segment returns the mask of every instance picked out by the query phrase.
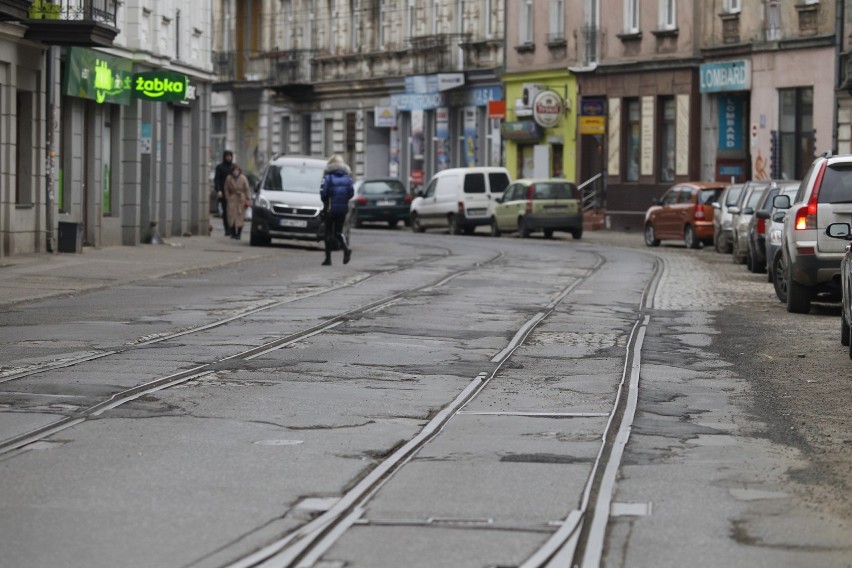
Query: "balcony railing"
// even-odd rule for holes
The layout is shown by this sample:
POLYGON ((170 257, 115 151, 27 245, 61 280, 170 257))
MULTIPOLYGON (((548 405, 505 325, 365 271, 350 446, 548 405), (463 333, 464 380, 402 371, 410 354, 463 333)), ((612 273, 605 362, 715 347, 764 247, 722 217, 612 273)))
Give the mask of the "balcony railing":
POLYGON ((313 50, 294 50, 270 52, 260 52, 249 50, 238 50, 225 52, 213 52, 213 62, 215 71, 220 81, 229 82, 255 82, 270 86, 310 84, 314 80, 313 65, 313 59, 317 53, 313 50))
POLYGON ((51 45, 82 46, 111 46, 115 37, 118 33, 116 16, 118 5, 118 0, 34 0, 28 9, 27 18, 23 23, 28 27, 25 38, 51 45))
POLYGON ((34 0, 28 14, 30 20, 46 20, 95 22, 116 27, 117 0, 34 0))

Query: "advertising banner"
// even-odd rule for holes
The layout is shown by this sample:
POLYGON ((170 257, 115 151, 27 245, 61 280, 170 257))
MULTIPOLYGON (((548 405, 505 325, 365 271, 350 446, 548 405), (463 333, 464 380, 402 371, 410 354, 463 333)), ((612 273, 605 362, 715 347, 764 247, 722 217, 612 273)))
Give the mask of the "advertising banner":
POLYGON ((743 149, 744 128, 743 113, 743 98, 737 95, 719 96, 719 131, 718 150, 739 151, 743 149))
POLYGON ((134 74, 132 84, 133 96, 139 99, 166 102, 181 102, 187 98, 188 88, 188 79, 186 75, 168 71, 150 71, 152 72, 138 73, 134 74))
POLYGON ((436 110, 436 135, 435 143, 436 169, 439 171, 449 167, 449 108, 443 107, 436 110))
POLYGON ((99 103, 111 103, 129 105, 131 100, 132 82, 133 76, 132 61, 85 48, 69 47, 66 67, 65 82, 63 91, 65 95, 94 100, 99 103))
POLYGON ((465 164, 469 167, 475 167, 477 164, 476 154, 477 146, 477 107, 466 107, 464 110, 464 116, 465 164))

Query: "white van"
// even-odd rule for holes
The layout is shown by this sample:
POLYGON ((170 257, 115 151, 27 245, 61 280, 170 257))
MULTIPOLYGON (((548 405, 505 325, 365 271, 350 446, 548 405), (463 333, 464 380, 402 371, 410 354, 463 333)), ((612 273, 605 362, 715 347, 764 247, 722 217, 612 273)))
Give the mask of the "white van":
POLYGON ((448 228, 452 234, 472 234, 476 226, 489 225, 495 200, 501 196, 511 180, 507 169, 500 167, 469 167, 447 169, 437 173, 422 192, 412 202, 410 212, 411 226, 417 232, 422 232, 429 228, 448 228))

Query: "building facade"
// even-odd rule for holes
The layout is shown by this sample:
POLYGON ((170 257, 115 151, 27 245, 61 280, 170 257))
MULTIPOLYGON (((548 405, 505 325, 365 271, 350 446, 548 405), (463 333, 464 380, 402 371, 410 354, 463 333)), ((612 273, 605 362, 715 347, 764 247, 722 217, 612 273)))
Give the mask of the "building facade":
POLYGON ((257 173, 269 158, 278 154, 299 154, 325 157, 339 153, 350 163, 357 177, 397 177, 412 187, 422 185, 434 172, 449 166, 498 164, 502 162, 499 122, 488 115, 489 102, 504 100, 499 74, 503 64, 503 0, 452 1, 448 0, 218 0, 214 8, 215 56, 219 81, 214 92, 210 164, 214 164, 226 148, 235 151, 235 160, 257 173))

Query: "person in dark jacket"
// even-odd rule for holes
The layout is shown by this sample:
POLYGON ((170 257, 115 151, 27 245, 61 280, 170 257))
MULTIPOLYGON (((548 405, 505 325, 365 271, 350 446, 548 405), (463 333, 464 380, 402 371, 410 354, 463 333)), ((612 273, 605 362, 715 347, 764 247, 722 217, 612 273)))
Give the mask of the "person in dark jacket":
POLYGON ((351 257, 351 252, 343 232, 349 201, 354 195, 354 189, 350 168, 339 155, 334 155, 329 160, 325 169, 320 194, 323 204, 323 214, 325 221, 326 232, 325 249, 325 260, 322 264, 326 266, 331 265, 331 253, 335 240, 344 251, 343 263, 347 264, 351 257))
POLYGON ((228 200, 225 194, 225 183, 230 175, 233 167, 233 153, 229 150, 225 150, 222 158, 222 162, 216 166, 214 180, 214 185, 217 197, 222 213, 222 217, 225 235, 232 236, 232 228, 228 221, 228 200))

